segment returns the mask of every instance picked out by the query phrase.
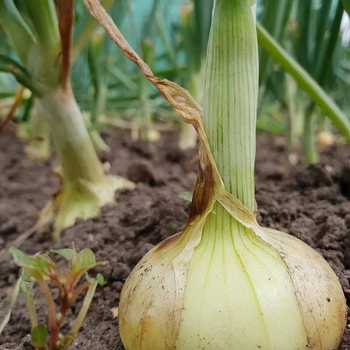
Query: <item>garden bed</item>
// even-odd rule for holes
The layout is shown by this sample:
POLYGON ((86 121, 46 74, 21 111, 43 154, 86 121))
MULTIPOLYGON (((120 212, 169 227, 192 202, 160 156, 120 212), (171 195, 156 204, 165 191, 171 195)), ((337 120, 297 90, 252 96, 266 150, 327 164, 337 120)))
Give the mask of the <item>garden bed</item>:
MULTIPOLYGON (((74 241, 77 250, 87 247, 94 251, 98 260, 109 260, 109 265, 99 269, 108 283, 97 290, 83 327, 71 349, 89 349, 110 350, 123 349, 119 336, 116 316, 120 291, 126 278, 139 259, 151 248, 163 239, 181 230, 185 225, 189 210, 189 202, 181 197, 182 192, 192 190, 196 177, 196 151, 183 152, 176 148, 176 134, 166 132, 159 143, 132 142, 128 133, 117 129, 108 129, 104 136, 113 151, 99 155, 102 160, 111 164, 111 172, 128 178, 137 183, 135 191, 123 190, 118 192, 118 204, 104 207, 98 217, 85 221, 80 221, 63 232, 61 242, 53 245, 47 232, 34 235, 21 246, 25 252, 31 254, 50 248, 70 247, 74 241)), ((320 252, 334 269, 341 281, 349 306, 350 297, 350 146, 330 147, 322 152, 320 165, 307 167, 301 164, 298 154, 288 154, 281 138, 260 134, 258 138, 256 169, 256 198, 259 210, 258 218, 263 225, 287 232, 298 237, 320 252)), ((48 161, 44 164, 37 164, 27 161, 24 152, 24 144, 11 134, 1 134, 0 139, 0 249, 34 225, 40 209, 60 185, 52 172, 55 161, 48 161)), ((0 340, 0 349, 16 350, 31 349, 27 335, 30 330, 30 323, 24 298, 20 297, 9 324, 0 340)), ((9 303, 19 270, 8 255, 0 260, 0 295, 3 306, 0 312, 1 320, 9 303)), ((45 320, 46 309, 43 299, 37 298, 39 320, 45 320)), ((347 329, 341 349, 350 350, 350 330, 347 329)))

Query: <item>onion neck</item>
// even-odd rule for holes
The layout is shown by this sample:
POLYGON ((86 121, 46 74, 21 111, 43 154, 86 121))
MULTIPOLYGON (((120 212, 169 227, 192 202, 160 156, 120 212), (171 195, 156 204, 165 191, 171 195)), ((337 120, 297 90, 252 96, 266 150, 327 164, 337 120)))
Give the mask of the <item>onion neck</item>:
POLYGON ((216 0, 214 3, 213 18, 208 47, 206 70, 206 78, 203 105, 203 120, 205 129, 213 155, 227 190, 237 197, 249 210, 254 211, 255 206, 254 191, 254 171, 256 140, 256 121, 258 90, 258 54, 255 21, 251 6, 251 0, 216 0))
POLYGON ((66 90, 60 88, 51 91, 40 98, 40 102, 44 109, 48 118, 55 146, 63 171, 63 182, 66 187, 72 184, 79 179, 85 180, 95 184, 102 183, 105 179, 104 173, 100 162, 98 158, 89 135, 81 113, 70 88, 66 90))

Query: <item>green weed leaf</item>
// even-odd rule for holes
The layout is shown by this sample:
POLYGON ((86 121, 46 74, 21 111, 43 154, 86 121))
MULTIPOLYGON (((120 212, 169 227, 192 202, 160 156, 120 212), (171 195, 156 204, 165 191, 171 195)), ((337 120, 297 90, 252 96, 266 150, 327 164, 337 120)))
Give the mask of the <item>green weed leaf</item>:
POLYGON ((21 271, 22 282, 21 285, 21 289, 23 293, 24 293, 26 297, 35 295, 34 294, 33 291, 33 284, 34 280, 30 275, 27 270, 23 269, 21 271))
POLYGON ((76 253, 74 249, 70 249, 66 248, 68 249, 51 250, 49 251, 58 254, 64 257, 66 260, 71 261, 74 257, 76 253))
POLYGON ((96 277, 97 281, 100 286, 104 286, 106 284, 106 280, 105 282, 103 275, 100 273, 98 273, 96 277))
POLYGON ((94 254, 90 249, 85 249, 83 250, 77 254, 76 261, 72 269, 73 274, 80 272, 82 270, 86 271, 92 268, 96 265, 96 262, 94 254))
POLYGON ((19 249, 14 247, 10 247, 9 250, 12 255, 14 259, 16 264, 22 267, 26 267, 33 266, 32 262, 29 257, 20 250, 19 249))
POLYGON ((96 260, 93 252, 89 249, 85 249, 83 250, 77 254, 74 265, 73 265, 71 270, 74 277, 74 283, 77 283, 82 276, 84 274, 91 269, 97 266, 103 266, 107 264, 107 262, 96 262, 96 260))
POLYGON ((192 193, 191 193, 187 191, 184 191, 180 193, 179 196, 181 198, 185 200, 190 202, 192 201, 192 197, 193 197, 192 193))
POLYGON ((29 256, 25 254, 20 250, 12 246, 9 250, 13 256, 16 264, 21 267, 25 269, 30 276, 36 279, 45 278, 43 279, 48 279, 50 274, 54 271, 57 271, 57 267, 49 257, 45 254, 38 254, 33 256, 29 256))
POLYGON ((47 340, 48 336, 48 332, 47 328, 45 324, 39 324, 38 326, 34 327, 31 331, 31 337, 32 345, 36 348, 44 348, 46 345, 47 340))

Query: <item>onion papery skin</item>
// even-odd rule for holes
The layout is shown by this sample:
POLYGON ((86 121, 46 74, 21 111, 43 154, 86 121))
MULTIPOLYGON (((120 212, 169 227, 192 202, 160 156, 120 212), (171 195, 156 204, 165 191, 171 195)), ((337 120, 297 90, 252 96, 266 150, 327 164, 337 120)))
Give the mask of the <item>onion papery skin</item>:
POLYGON ((127 280, 122 291, 119 309, 120 334, 126 350, 193 350, 197 349, 238 350, 264 349, 269 350, 299 350, 304 349, 327 350, 336 349, 340 344, 346 323, 346 305, 340 284, 334 272, 320 255, 298 239, 278 231, 262 228, 258 234, 251 229, 247 228, 231 217, 221 205, 216 205, 202 226, 194 224, 194 229, 171 237, 154 248, 140 261, 127 280))

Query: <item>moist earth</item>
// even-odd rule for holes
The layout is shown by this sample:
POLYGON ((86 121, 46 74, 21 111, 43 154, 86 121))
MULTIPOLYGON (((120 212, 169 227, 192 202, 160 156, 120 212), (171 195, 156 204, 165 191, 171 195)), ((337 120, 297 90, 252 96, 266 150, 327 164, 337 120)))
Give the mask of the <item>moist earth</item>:
MULTIPOLYGON (((179 231, 185 226, 191 204, 184 198, 184 192, 191 192, 195 183, 197 166, 196 150, 183 152, 176 147, 177 134, 173 132, 163 133, 160 141, 152 144, 142 141, 132 141, 128 131, 110 128, 102 133, 103 137, 111 147, 111 152, 99 154, 101 160, 109 166, 111 173, 123 176, 137 183, 134 191, 122 190, 117 193, 117 204, 103 207, 100 216, 84 221, 79 221, 72 227, 62 232, 62 240, 58 243, 51 242, 48 230, 35 234, 22 244, 21 249, 30 254, 51 248, 71 247, 73 241, 78 251, 86 247, 92 249, 98 260, 108 260, 109 264, 97 270, 104 275, 107 284, 96 291, 83 327, 70 349, 77 350, 90 349, 109 350, 123 350, 118 331, 118 319, 116 313, 121 289, 125 280, 135 265, 147 251, 162 240, 179 231)), ((287 152, 281 137, 258 133, 256 169, 256 198, 258 206, 258 220, 265 226, 287 232, 301 239, 322 254, 332 267, 340 279, 349 306, 350 304, 350 146, 344 145, 328 147, 321 152, 320 165, 307 166, 302 163, 298 152, 287 152)), ((57 164, 54 158, 44 163, 28 162, 24 153, 25 144, 10 133, 2 133, 0 137, 0 250, 6 247, 16 238, 34 225, 40 210, 59 187, 59 182, 52 170, 57 164)), ((29 337, 30 323, 24 298, 20 296, 11 318, 0 340, 0 350, 17 350, 32 349, 29 337)), ((0 299, 3 305, 0 311, 0 321, 7 309, 19 271, 8 254, 0 259, 0 299)), ((46 307, 42 297, 36 297, 39 321, 45 322, 46 307)), ((350 350, 350 329, 346 329, 341 350, 350 350)), ((73 310, 70 314, 63 330, 68 329, 69 323, 74 317, 73 310)), ((78 311, 81 299, 76 307, 78 311)))

